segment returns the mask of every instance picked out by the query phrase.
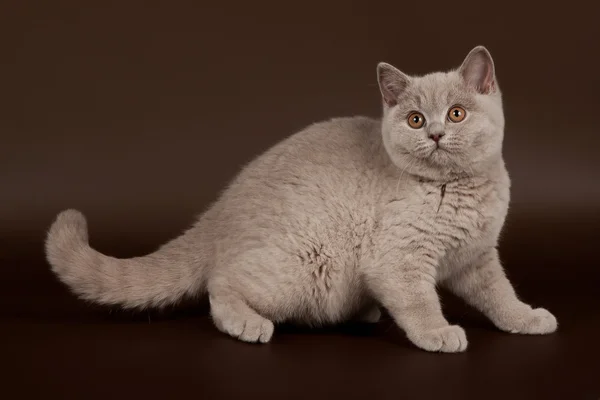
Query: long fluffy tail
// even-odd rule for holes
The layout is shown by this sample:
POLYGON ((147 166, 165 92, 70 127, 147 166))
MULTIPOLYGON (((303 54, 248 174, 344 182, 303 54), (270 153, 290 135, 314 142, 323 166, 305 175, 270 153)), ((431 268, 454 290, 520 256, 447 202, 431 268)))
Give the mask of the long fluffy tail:
POLYGON ((119 259, 101 254, 89 246, 86 220, 82 213, 75 210, 67 210, 60 213, 49 230, 46 241, 46 255, 54 273, 80 297, 97 303, 109 305, 120 305, 126 308, 158 307, 174 303, 186 295, 194 295, 201 291, 204 285, 203 267, 206 261, 190 231, 159 248, 156 252, 146 256, 127 259, 119 259))

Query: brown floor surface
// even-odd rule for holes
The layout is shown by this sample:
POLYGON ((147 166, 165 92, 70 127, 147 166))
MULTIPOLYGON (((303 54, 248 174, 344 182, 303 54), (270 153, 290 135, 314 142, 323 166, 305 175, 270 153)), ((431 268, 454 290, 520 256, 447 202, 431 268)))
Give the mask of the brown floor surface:
MULTIPOLYGON (((594 242, 596 223, 573 216, 564 220, 514 216, 509 220, 502 247, 507 268, 522 297, 533 304, 546 307, 556 314, 561 327, 557 333, 543 337, 516 336, 498 332, 478 314, 447 294, 443 298, 448 318, 465 326, 470 344, 467 353, 451 355, 426 353, 413 347, 387 317, 376 325, 349 325, 317 330, 308 330, 287 326, 278 327, 271 344, 251 345, 238 342, 217 332, 208 317, 206 304, 185 306, 164 312, 132 313, 93 307, 77 301, 54 279, 43 259, 40 240, 4 240, 1 287, 0 294, 2 359, 6 361, 2 389, 17 398, 175 398, 190 395, 200 398, 394 398, 447 398, 599 399, 600 351, 597 346, 600 330, 599 272, 595 265, 596 246, 594 242), (568 240, 563 243, 553 232, 562 232, 568 240)), ((97 245, 104 251, 123 256, 144 253, 167 236, 161 235, 143 245, 104 243, 97 245)))

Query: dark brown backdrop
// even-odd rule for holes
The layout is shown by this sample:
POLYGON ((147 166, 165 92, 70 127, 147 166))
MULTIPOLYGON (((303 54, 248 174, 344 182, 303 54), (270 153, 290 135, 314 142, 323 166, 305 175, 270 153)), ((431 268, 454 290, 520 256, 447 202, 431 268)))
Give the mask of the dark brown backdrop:
MULTIPOLYGON (((42 236, 57 212, 73 206, 88 215, 93 246, 115 255, 130 256, 147 252, 183 229, 207 206, 244 163, 279 140, 314 121, 340 115, 379 115, 379 96, 375 79, 375 63, 386 60, 412 75, 458 66, 471 47, 482 43, 492 52, 505 101, 506 125, 505 155, 513 180, 513 205, 501 248, 507 269, 525 296, 557 311, 563 332, 551 338, 498 340, 529 340, 507 350, 487 346, 492 329, 484 329, 474 351, 519 355, 522 346, 545 346, 531 369, 575 363, 562 376, 551 388, 529 386, 540 393, 600 395, 591 380, 599 365, 587 363, 600 353, 582 346, 599 335, 597 289, 600 285, 595 245, 600 205, 598 112, 600 85, 598 5, 575 1, 553 5, 547 2, 486 3, 481 1, 363 2, 359 5, 341 1, 301 2, 223 2, 59 1, 35 3, 5 0, 0 9, 0 259, 2 266, 0 304, 7 330, 3 332, 17 366, 10 369, 21 379, 40 379, 57 394, 65 385, 47 371, 61 372, 49 363, 43 374, 36 369, 36 357, 60 357, 68 346, 58 338, 64 334, 69 342, 82 333, 48 329, 87 319, 90 314, 51 277, 42 256, 42 236), (32 330, 44 333, 27 337, 32 330)), ((214 352, 207 364, 240 350, 213 331, 209 323, 203 320, 213 340, 225 340, 222 353, 214 352)), ((460 364, 455 368, 495 368, 501 360, 481 358, 481 364, 460 364)), ((429 358, 405 345, 401 348, 417 363, 429 358)), ((260 361, 263 368, 279 370, 271 362, 285 356, 277 353, 260 361)), ((427 376, 445 376, 451 371, 428 364, 427 376)), ((115 334, 111 335, 118 348, 127 348, 115 334)), ((397 364, 384 369, 391 379, 397 364)), ((374 355, 363 363, 382 364, 374 355)), ((103 365, 113 362, 96 356, 95 362, 103 365)), ((212 382, 214 393, 228 391, 212 382)), ((181 370, 192 374, 194 365, 181 370)), ((455 372, 454 364, 441 364, 455 372)), ((361 341, 365 353, 372 351, 361 341)))

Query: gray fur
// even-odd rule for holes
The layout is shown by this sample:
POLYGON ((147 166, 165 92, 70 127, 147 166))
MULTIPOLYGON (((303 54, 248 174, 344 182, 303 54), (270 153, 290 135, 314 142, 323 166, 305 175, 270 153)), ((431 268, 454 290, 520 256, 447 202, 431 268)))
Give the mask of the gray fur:
POLYGON ((429 351, 456 352, 467 349, 465 331, 457 325, 449 325, 442 312, 435 286, 444 285, 488 316, 500 330, 528 334, 544 334, 557 330, 557 320, 548 311, 521 303, 505 275, 497 253, 498 239, 508 210, 510 181, 502 156, 504 121, 501 96, 490 53, 480 45, 472 50, 458 69, 411 78, 388 64, 380 63, 376 71, 383 98, 383 116, 380 120, 363 117, 337 118, 312 125, 280 142, 245 167, 216 201, 188 231, 148 256, 123 260, 100 254, 88 245, 86 221, 80 212, 68 209, 59 215, 49 231, 46 246, 48 260, 53 270, 79 297, 104 304, 132 308, 155 307, 173 303, 184 296, 208 293, 212 318, 220 330, 247 342, 269 342, 276 322, 292 321, 314 326, 337 323, 351 319, 374 322, 380 318, 379 306, 385 307, 415 345, 429 351), (414 110, 423 113, 427 122, 421 129, 412 129, 407 123, 407 115, 414 110), (466 118, 457 124, 447 119, 448 110, 457 103, 466 109, 466 118), (438 147, 428 134, 443 134, 438 147))

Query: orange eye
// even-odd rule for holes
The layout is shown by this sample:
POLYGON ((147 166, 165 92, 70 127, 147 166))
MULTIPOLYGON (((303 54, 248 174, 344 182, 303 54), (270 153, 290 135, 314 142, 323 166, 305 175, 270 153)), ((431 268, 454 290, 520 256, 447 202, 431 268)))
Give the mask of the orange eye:
POLYGON ((412 112, 408 117, 408 123, 412 128, 417 129, 421 128, 424 124, 425 123, 425 119, 423 115, 422 114, 417 112, 412 112))
POLYGON ((454 106, 449 110, 448 115, 449 120, 456 123, 462 121, 466 117, 466 113, 465 109, 459 106, 454 106))

